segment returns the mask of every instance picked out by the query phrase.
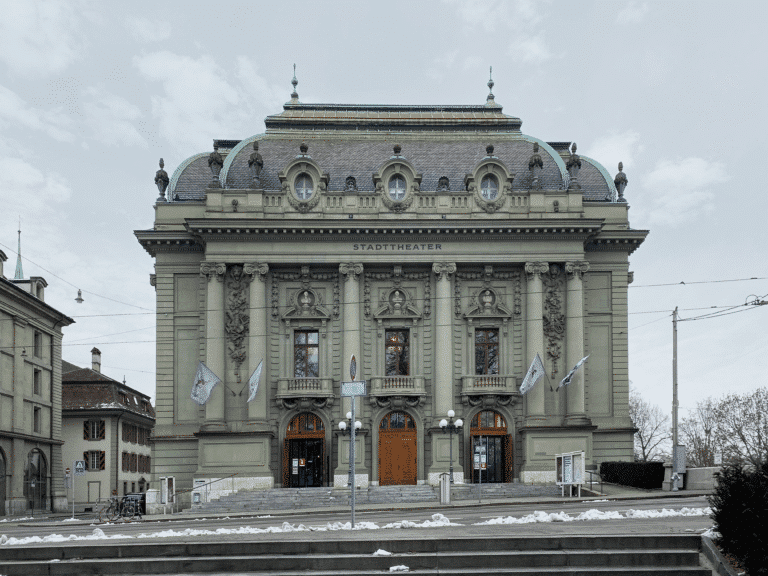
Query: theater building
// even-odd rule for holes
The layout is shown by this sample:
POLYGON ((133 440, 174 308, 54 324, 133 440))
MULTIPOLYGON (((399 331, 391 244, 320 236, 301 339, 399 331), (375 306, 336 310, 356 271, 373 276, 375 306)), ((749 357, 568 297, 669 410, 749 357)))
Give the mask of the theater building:
POLYGON ((265 118, 266 132, 240 140, 214 140, 214 150, 187 158, 169 178, 160 165, 154 227, 134 233, 156 263, 151 279, 157 294, 157 386, 152 478, 174 477, 178 489, 236 474, 221 490, 348 484, 348 438, 337 427, 351 405, 340 394, 340 383, 349 379, 350 357, 357 358, 357 378, 367 381, 367 395, 355 399, 358 420, 356 482, 361 485, 434 483, 450 466, 449 436, 438 425, 451 408, 465 424, 452 443, 456 480, 479 481, 473 455, 483 445, 488 456, 482 482, 549 483, 555 478, 555 454, 583 449, 588 467, 606 460, 633 459, 633 427, 628 411, 627 292, 632 277, 627 260, 648 233, 630 228, 622 168, 614 179, 598 161, 579 155, 570 141, 546 142, 521 132, 521 119, 504 114, 491 93, 484 105, 425 106, 302 104, 295 91, 281 113, 265 118), (222 380, 202 407, 190 399, 199 360, 222 380), (523 396, 518 389, 536 352, 542 357, 548 377, 523 396), (248 378, 263 358, 264 368, 256 398, 248 404, 248 378), (590 357, 568 387, 551 391, 578 361, 590 357))

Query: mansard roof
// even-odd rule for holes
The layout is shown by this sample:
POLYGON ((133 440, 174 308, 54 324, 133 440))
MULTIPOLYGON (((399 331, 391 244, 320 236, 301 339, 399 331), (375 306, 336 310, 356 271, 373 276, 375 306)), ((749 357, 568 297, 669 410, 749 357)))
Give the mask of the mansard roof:
MULTIPOLYGON (((533 151, 533 144, 538 142, 544 165, 540 178, 541 188, 560 190, 567 188, 569 180, 564 161, 569 143, 561 142, 550 144, 522 133, 520 119, 503 114, 500 106, 416 106, 317 104, 288 103, 281 114, 269 116, 264 120, 268 131, 239 141, 216 140, 225 163, 219 177, 222 188, 237 189, 248 188, 250 181, 248 162, 254 141, 258 141, 264 164, 260 182, 266 191, 280 190, 279 172, 300 154, 299 145, 304 141, 309 147, 308 156, 330 175, 328 191, 343 190, 348 176, 355 178, 359 195, 374 192, 373 172, 392 157, 394 144, 402 145, 401 156, 423 175, 421 191, 435 191, 440 177, 448 177, 451 191, 464 189, 464 178, 486 155, 486 145, 494 145, 493 155, 514 175, 513 190, 527 190, 532 183, 528 163, 533 151)), ((203 201, 211 178, 207 151, 186 159, 172 175, 168 192, 168 201, 203 201)), ((596 161, 583 158, 579 180, 585 201, 610 201, 616 198, 615 186, 607 171, 596 161)))

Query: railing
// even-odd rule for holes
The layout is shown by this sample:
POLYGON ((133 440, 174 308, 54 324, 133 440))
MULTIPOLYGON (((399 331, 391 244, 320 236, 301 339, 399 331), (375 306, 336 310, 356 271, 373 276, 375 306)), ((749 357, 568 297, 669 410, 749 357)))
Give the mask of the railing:
POLYGON ((499 393, 506 393, 513 394, 518 392, 517 387, 517 382, 515 376, 507 375, 472 375, 472 376, 462 376, 462 394, 468 394, 499 393))
POLYGON ((424 378, 420 376, 374 376, 369 379, 371 383, 370 395, 422 395, 425 393, 424 384, 424 378))
POLYGON ((329 397, 333 396, 333 380, 330 378, 278 378, 278 388, 277 397, 295 397, 306 396, 329 397))

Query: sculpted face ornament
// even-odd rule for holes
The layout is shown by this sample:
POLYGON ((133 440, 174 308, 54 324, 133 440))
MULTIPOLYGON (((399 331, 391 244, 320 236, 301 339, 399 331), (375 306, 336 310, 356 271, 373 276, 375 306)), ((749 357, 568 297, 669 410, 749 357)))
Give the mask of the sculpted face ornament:
POLYGON ((400 291, 395 291, 392 295, 391 299, 391 303, 394 311, 397 314, 401 313, 404 301, 404 297, 402 295, 400 291))
POLYGON ((304 314, 308 313, 310 308, 312 304, 312 299, 311 295, 308 291, 304 291, 300 299, 300 304, 302 309, 302 313, 304 314))
POLYGON ((481 301, 483 308, 485 312, 490 312, 494 301, 493 293, 489 290, 485 290, 481 296, 481 301))

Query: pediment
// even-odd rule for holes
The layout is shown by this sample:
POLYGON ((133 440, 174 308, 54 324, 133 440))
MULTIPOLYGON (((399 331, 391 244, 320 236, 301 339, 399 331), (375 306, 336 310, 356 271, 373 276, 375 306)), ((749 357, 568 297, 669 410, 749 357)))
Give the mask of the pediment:
POLYGON ((495 318, 507 319, 512 317, 512 313, 510 309, 502 303, 498 293, 493 288, 484 287, 472 294, 470 307, 465 316, 467 318, 482 318, 486 319, 495 318))
POLYGON ((383 304, 374 312, 374 318, 378 320, 391 319, 420 319, 422 315, 420 310, 412 304, 413 299, 409 291, 398 287, 388 291, 383 299, 383 304))
POLYGON ((310 288, 302 288, 297 290, 291 295, 290 302, 290 307, 282 316, 283 320, 304 319, 331 320, 331 315, 327 308, 323 305, 322 294, 310 288))

